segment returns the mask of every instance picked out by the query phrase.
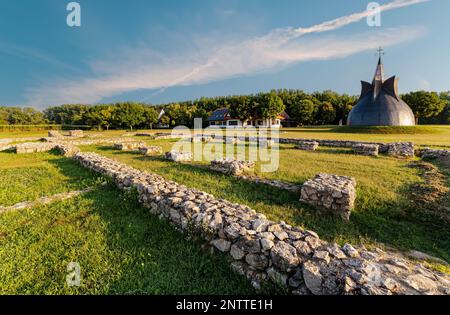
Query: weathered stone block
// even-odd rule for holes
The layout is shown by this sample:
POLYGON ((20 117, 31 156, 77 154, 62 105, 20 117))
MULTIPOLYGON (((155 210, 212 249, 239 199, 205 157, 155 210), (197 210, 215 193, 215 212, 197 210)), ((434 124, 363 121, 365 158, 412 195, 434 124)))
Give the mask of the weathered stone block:
POLYGON ((139 149, 140 153, 146 156, 162 154, 163 150, 162 151, 162 147, 158 146, 150 146, 146 147, 140 147, 139 149))
POLYGON ((393 156, 406 158, 410 158, 414 157, 415 153, 414 152, 414 144, 411 142, 397 142, 395 143, 390 143, 386 145, 387 149, 387 154, 393 156))
POLYGON ((379 150, 379 145, 373 144, 367 144, 361 143, 353 146, 353 149, 355 153, 359 155, 372 156, 378 156, 379 150))
POLYGON ((312 179, 304 183, 301 189, 301 194, 300 201, 308 203, 312 205, 325 208, 339 213, 344 219, 349 220, 351 209, 353 208, 356 195, 356 182, 354 178, 350 177, 326 174, 318 174, 312 179))
POLYGON ((114 144, 114 148, 118 150, 125 151, 133 151, 138 150, 142 147, 145 147, 145 143, 141 142, 131 142, 127 143, 118 143, 114 144))
POLYGON ((166 152, 165 157, 166 159, 171 160, 177 162, 190 161, 194 158, 193 157, 192 153, 188 152, 184 152, 170 151, 171 152, 166 152))
POLYGON ((255 166, 255 162, 245 161, 239 161, 232 159, 217 159, 219 160, 215 160, 211 161, 211 164, 210 169, 216 171, 221 172, 227 174, 238 176, 243 174, 244 172, 253 171, 255 166))

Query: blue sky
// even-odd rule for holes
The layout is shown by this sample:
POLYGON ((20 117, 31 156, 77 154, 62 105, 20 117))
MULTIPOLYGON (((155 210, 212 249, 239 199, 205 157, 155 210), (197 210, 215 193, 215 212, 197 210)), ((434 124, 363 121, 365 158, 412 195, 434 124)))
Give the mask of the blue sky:
POLYGON ((384 61, 387 75, 398 75, 400 79, 400 92, 423 89, 441 91, 450 89, 450 0, 388 0, 378 1, 382 6, 381 27, 368 27, 364 13, 369 1, 357 0, 170 0, 160 1, 138 0, 78 0, 81 7, 81 27, 68 27, 66 5, 71 1, 59 0, 3 0, 0 5, 0 105, 34 106, 38 108, 65 103, 95 103, 130 100, 150 102, 154 104, 192 99, 207 96, 251 93, 278 88, 291 88, 309 91, 331 89, 342 93, 359 94, 359 80, 371 80, 376 63, 375 48, 382 45, 386 51, 384 61))

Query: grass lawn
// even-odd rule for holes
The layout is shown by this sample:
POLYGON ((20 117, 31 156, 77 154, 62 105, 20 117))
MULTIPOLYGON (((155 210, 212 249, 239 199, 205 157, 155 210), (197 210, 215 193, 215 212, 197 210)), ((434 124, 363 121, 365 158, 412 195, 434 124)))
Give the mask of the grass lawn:
MULTIPOLYGON (((396 127, 374 127, 320 126, 297 128, 282 128, 280 137, 305 138, 330 139, 343 140, 355 140, 381 142, 411 141, 418 145, 423 146, 450 147, 450 125, 442 125, 430 126, 396 127)), ((0 132, 0 139, 5 138, 36 137, 43 137, 47 136, 47 131, 40 131, 18 132, 0 132)), ((114 130, 101 132, 93 130, 94 131, 85 131, 85 134, 99 134, 105 137, 119 137, 126 134, 128 132, 124 130, 114 130)), ((160 132, 171 132, 167 129, 157 130, 152 130, 138 131, 141 132, 149 132, 153 133, 160 132)))
MULTIPOLYGON (((300 183, 320 172, 326 172, 355 177, 358 182, 356 207, 352 214, 351 223, 345 223, 332 215, 318 211, 298 201, 299 195, 244 181, 186 164, 169 162, 157 157, 143 157, 136 153, 115 151, 108 147, 89 146, 82 149, 86 151, 95 151, 140 169, 154 172, 185 185, 201 189, 221 198, 248 205, 274 220, 283 220, 291 224, 303 226, 316 231, 325 239, 342 243, 347 242, 371 245, 380 242, 388 246, 403 250, 412 249, 423 251, 450 261, 450 230, 448 224, 429 212, 422 211, 410 197, 411 188, 423 182, 419 169, 411 167, 411 162, 383 156, 375 158, 354 155, 345 150, 322 149, 315 153, 295 150, 290 145, 282 145, 280 149, 280 167, 276 173, 264 173, 259 175, 296 183, 300 183)), ((162 140, 160 141, 148 141, 149 144, 162 145, 165 151, 170 150, 175 140, 162 140)))
MULTIPOLYGON (((71 160, 52 153, 22 154, 0 152, 0 206, 7 206, 24 201, 31 201, 43 196, 95 186, 93 191, 72 199, 0 215, 0 294, 24 293, 61 294, 143 293, 150 294, 253 294, 253 290, 247 280, 232 273, 225 258, 220 255, 211 255, 196 241, 188 240, 165 221, 161 221, 139 205, 135 195, 122 192, 111 185, 100 186, 104 179, 82 168, 71 160), (66 283, 67 264, 72 261, 80 263, 82 279, 81 287, 68 287, 66 283)), ((258 161, 256 175, 300 184, 320 172, 352 176, 357 180, 357 199, 350 223, 301 203, 297 194, 245 181, 197 167, 190 164, 207 164, 207 161, 180 164, 166 161, 159 157, 145 157, 136 153, 115 151, 109 146, 81 146, 82 151, 94 151, 140 169, 156 173, 182 184, 209 192, 217 197, 248 205, 274 220, 281 220, 316 231, 324 239, 342 244, 346 242, 380 246, 380 243, 401 250, 419 250, 450 262, 450 225, 437 214, 427 210, 412 197, 416 187, 424 184, 423 170, 413 166, 414 162, 382 156, 376 158, 352 155, 347 149, 321 148, 315 152, 296 151, 292 145, 280 145, 280 168, 274 173, 261 173, 258 161)), ((450 146, 450 127, 438 126, 407 130, 396 130, 397 135, 385 130, 338 130, 334 127, 284 129, 283 137, 350 139, 373 141, 412 141, 422 145, 432 144, 437 147, 450 146)), ((164 151, 169 151, 177 140, 152 140, 142 137, 148 144, 163 146, 164 151)), ((434 202, 447 208, 450 198, 448 193, 434 202)), ((450 174, 441 168, 443 186, 450 186, 450 174)), ((101 132, 104 137, 121 137, 125 131, 101 132)), ((47 132, 35 133, 20 133, 20 137, 44 136, 47 132)), ((263 288, 266 293, 279 293, 275 288, 263 288)), ((449 268, 435 263, 434 267, 448 272, 449 268)), ((2 133, 0 138, 19 137, 2 133)), ((422 194, 430 193, 425 189, 422 194)))
POLYGON ((17 203, 25 201, 32 201, 40 197, 52 195, 59 193, 75 190, 80 190, 98 184, 98 177, 92 173, 79 167, 76 163, 69 159, 50 153, 28 154, 20 154, 0 152, 0 206, 11 206, 17 203))
MULTIPOLYGON (((254 290, 246 279, 233 273, 224 257, 210 254, 201 248, 199 243, 186 239, 165 221, 161 221, 139 205, 135 196, 124 193, 109 184, 82 196, 76 198, 26 210, 10 212, 0 216, 0 294, 254 294, 254 290), (81 268, 81 287, 70 287, 66 284, 67 266, 70 262, 78 262, 81 268)), ((275 292, 271 289, 265 288, 266 292, 275 292)))
MULTIPOLYGON (((121 191, 110 184, 106 186, 99 185, 91 192, 72 199, 39 206, 29 209, 13 211, 0 215, 0 294, 255 294, 254 290, 245 278, 232 273, 229 264, 223 256, 210 254, 197 241, 189 240, 166 222, 158 219, 139 204, 135 195, 121 191), (80 263, 82 280, 80 287, 70 287, 66 284, 67 266, 71 261, 80 263)), ((24 154, 0 153, 0 205, 5 206, 26 200, 34 200, 39 197, 99 184, 103 179, 81 167, 71 160, 52 153, 24 154)), ((277 294, 276 288, 264 288, 264 292, 277 294)))

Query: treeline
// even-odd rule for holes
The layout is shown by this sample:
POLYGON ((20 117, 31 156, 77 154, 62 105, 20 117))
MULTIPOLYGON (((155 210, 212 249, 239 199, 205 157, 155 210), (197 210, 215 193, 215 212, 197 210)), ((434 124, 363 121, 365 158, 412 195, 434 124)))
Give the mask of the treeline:
POLYGON ((43 113, 39 111, 32 108, 8 107, 0 106, 0 125, 37 125, 44 124, 48 123, 43 113))
MULTIPOLYGON (((216 109, 225 107, 230 109, 232 116, 240 119, 263 118, 274 118, 285 110, 294 125, 325 125, 345 123, 348 115, 353 106, 357 103, 358 97, 329 91, 309 93, 299 90, 274 90, 267 93, 221 97, 201 98, 196 100, 157 105, 129 102, 93 105, 72 104, 50 107, 41 112, 31 108, 23 108, 0 107, 0 124, 12 124, 26 125, 39 124, 86 125, 101 129, 115 129, 132 128, 145 129, 152 128, 155 124, 172 126, 184 125, 192 128, 194 118, 200 117, 206 125, 208 116, 216 109), (164 114, 158 121, 158 114, 163 108, 164 114)), ((419 91, 401 95, 402 99, 409 104, 420 124, 450 124, 450 92, 439 93, 419 91)))

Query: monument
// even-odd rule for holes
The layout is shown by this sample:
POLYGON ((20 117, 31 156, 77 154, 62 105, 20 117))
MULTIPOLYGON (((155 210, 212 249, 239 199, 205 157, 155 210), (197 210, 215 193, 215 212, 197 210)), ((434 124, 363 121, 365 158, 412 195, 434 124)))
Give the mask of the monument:
POLYGON ((361 94, 357 104, 350 112, 346 123, 351 126, 411 126, 415 125, 415 117, 410 107, 405 102, 400 99, 398 92, 398 79, 395 75, 384 81, 384 67, 381 58, 383 51, 381 48, 378 50, 379 58, 375 74, 372 83, 361 81, 361 94))

